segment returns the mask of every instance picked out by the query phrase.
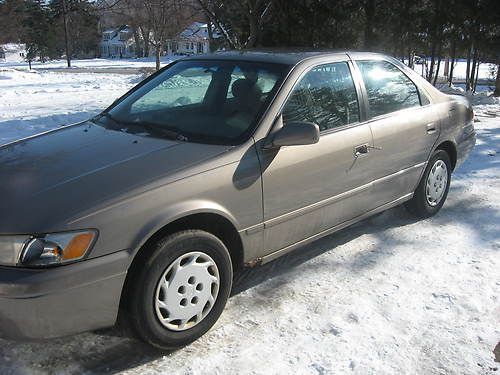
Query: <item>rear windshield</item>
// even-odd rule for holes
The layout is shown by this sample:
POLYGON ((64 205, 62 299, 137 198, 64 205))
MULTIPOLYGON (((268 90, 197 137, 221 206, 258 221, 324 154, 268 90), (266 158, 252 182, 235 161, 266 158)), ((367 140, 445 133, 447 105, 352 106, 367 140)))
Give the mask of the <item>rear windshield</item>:
POLYGON ((192 61, 179 61, 155 76, 148 82, 131 92, 108 112, 100 116, 98 123, 120 130, 137 133, 144 133, 155 136, 175 138, 182 141, 222 144, 239 144, 246 140, 253 131, 258 121, 277 91, 288 69, 286 65, 264 63, 232 61, 192 61))

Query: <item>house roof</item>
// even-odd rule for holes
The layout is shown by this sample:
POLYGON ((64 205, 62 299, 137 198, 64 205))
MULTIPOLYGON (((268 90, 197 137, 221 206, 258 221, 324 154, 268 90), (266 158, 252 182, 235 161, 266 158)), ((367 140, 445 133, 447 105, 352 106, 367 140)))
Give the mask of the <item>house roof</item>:
MULTIPOLYGON (((180 37, 190 39, 208 39, 208 27, 207 23, 198 22, 194 22, 188 27, 183 31, 180 33, 180 37)), ((213 30, 213 35, 214 39, 219 37, 219 33, 215 30, 213 30)))
POLYGON ((101 43, 112 44, 117 44, 122 45, 132 38, 132 34, 133 30, 130 26, 126 25, 123 25, 119 27, 114 29, 108 29, 103 31, 103 35, 106 34, 111 34, 110 38, 106 40, 101 40, 101 43), (120 40, 120 33, 123 32, 129 33, 129 37, 125 40, 120 40))

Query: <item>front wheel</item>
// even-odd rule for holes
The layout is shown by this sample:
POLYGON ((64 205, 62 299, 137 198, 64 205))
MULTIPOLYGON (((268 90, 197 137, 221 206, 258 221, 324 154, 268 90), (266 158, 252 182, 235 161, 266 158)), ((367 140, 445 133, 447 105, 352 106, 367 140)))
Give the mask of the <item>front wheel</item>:
POLYGON ((451 164, 449 156, 444 150, 436 150, 431 157, 425 171, 412 199, 405 204, 406 208, 417 217, 426 218, 435 215, 442 207, 447 197, 451 180, 451 164))
POLYGON ((208 331, 221 315, 230 293, 233 273, 230 255, 224 243, 212 234, 198 230, 187 230, 168 236, 149 249, 152 253, 132 278, 128 304, 132 323, 138 336, 151 345, 163 349, 174 349, 187 345, 208 331))

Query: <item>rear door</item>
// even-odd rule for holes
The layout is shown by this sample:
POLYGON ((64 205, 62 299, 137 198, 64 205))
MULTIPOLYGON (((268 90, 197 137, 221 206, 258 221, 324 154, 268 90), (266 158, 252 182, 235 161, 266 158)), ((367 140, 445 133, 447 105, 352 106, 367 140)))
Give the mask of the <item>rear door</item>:
POLYGON ((319 143, 309 145, 282 147, 277 150, 260 150, 263 186, 265 247, 268 253, 279 250, 319 233, 361 214, 369 208, 369 184, 372 179, 372 173, 364 155, 355 155, 356 148, 365 145, 372 145, 372 136, 368 123, 363 123, 358 98, 358 91, 352 77, 350 62, 340 61, 313 66, 306 70, 293 89, 276 121, 278 126, 287 126, 288 122, 302 121, 313 122, 319 125, 321 132, 319 143))
POLYGON ((371 170, 375 175, 372 191, 372 199, 377 206, 393 201, 413 192, 426 163, 429 153, 439 134, 439 120, 428 99, 407 75, 395 65, 388 61, 382 60, 357 60, 356 64, 365 87, 368 108, 369 124, 373 134, 374 148, 367 159, 371 170))

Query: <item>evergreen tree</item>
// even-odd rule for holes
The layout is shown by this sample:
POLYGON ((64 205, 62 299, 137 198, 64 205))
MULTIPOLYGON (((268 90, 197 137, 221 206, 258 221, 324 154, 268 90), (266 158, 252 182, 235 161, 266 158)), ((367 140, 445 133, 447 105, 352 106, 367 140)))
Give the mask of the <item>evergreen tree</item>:
POLYGON ((54 45, 54 39, 53 30, 51 26, 48 8, 43 0, 29 0, 24 2, 26 6, 22 23, 21 41, 26 44, 27 53, 29 61, 34 60, 37 56, 41 61, 45 61, 49 58, 55 56, 54 45))

